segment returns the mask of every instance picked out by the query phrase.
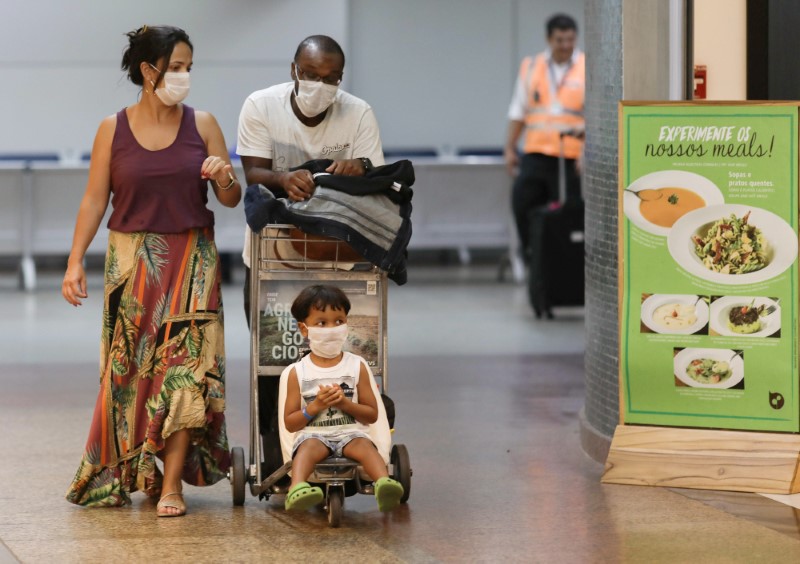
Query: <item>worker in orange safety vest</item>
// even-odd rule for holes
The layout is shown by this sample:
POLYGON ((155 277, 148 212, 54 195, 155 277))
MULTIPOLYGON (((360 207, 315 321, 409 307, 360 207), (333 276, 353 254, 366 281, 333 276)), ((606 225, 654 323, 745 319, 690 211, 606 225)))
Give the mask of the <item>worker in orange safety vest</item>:
POLYGON ((565 162, 567 202, 580 198, 580 181, 578 166, 583 150, 585 79, 585 56, 576 46, 577 24, 571 16, 559 14, 550 18, 546 25, 548 50, 534 57, 526 57, 521 64, 508 114, 509 124, 504 156, 509 174, 515 177, 512 193, 512 207, 524 258, 528 257, 529 232, 528 215, 532 209, 559 200, 558 181, 559 170, 558 161, 562 149, 565 162), (518 156, 519 137, 523 137, 523 156, 518 156))

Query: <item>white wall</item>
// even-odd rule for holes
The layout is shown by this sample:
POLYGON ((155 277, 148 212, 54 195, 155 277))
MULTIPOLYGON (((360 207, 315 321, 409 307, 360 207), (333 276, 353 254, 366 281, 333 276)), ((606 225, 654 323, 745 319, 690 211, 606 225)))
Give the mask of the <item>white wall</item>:
POLYGON ((228 146, 234 146, 239 111, 246 95, 259 88, 289 79, 289 66, 298 43, 307 35, 321 33, 337 38, 347 51, 347 0, 138 0, 131 2, 92 0, 2 0, 4 28, 0 38, 0 73, 4 77, 0 109, 0 152, 62 151, 66 149, 89 150, 100 119, 136 101, 139 88, 131 84, 119 67, 127 40, 125 33, 146 23, 175 25, 186 30, 194 45, 194 64, 189 105, 212 112, 221 124, 228 146))
POLYGON ((743 100, 747 99, 746 76, 746 48, 747 44, 746 29, 746 0, 694 0, 694 31, 693 35, 694 47, 694 64, 707 65, 707 100, 743 100))
POLYGON ((340 41, 347 55, 344 88, 365 99, 376 108, 385 147, 418 146, 501 146, 506 128, 506 111, 520 58, 545 48, 544 20, 559 10, 574 16, 583 32, 583 0, 138 0, 131 2, 100 0, 2 0, 4 30, 0 37, 0 72, 4 78, 0 107, 0 153, 73 150, 88 151, 100 119, 136 101, 138 88, 129 83, 118 66, 128 39, 123 34, 145 23, 177 25, 187 31, 195 46, 190 105, 213 112, 221 124, 229 147, 234 145, 239 109, 249 92, 289 79, 289 64, 301 38, 318 32, 330 35, 340 41))
POLYGON ((545 21, 555 12, 565 12, 573 16, 583 31, 584 0, 405 0, 398 2, 367 0, 350 0, 351 51, 353 90, 372 104, 379 120, 385 147, 417 147, 502 146, 507 124, 506 115, 515 78, 523 56, 537 53, 546 47, 545 21))
POLYGON ((623 27, 622 31, 623 45, 623 92, 626 100, 664 100, 669 98, 670 88, 670 38, 669 33, 670 3, 665 0, 629 0, 623 3, 623 27))

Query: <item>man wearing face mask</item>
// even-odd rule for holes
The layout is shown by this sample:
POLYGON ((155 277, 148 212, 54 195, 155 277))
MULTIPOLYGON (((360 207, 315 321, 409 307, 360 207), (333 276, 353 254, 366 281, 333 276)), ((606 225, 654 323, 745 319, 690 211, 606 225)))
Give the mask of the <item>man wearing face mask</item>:
MULTIPOLYGON (((248 185, 262 184, 278 198, 287 197, 295 202, 308 199, 315 189, 312 174, 306 170, 289 171, 311 159, 330 159, 334 161, 327 170, 331 174, 361 176, 374 167, 383 165, 384 161, 378 125, 371 107, 364 101, 340 89, 346 57, 337 42, 328 36, 314 35, 303 40, 298 47, 290 67, 291 82, 283 83, 252 93, 244 102, 239 121, 237 153, 241 158, 248 185)), ((249 268, 250 252, 250 232, 248 227, 243 256, 244 264, 249 268)), ((249 316, 249 286, 245 283, 245 310, 249 316)))
MULTIPOLYGON (((237 152, 240 156, 248 185, 260 184, 271 190, 276 197, 299 201, 308 199, 315 189, 312 174, 306 170, 289 170, 313 159, 330 159, 334 161, 327 169, 331 174, 361 176, 374 167, 383 165, 384 161, 378 125, 371 107, 364 101, 339 88, 344 73, 345 55, 339 44, 327 35, 312 35, 299 44, 289 69, 292 81, 275 85, 253 93, 244 101, 239 120, 237 152)), ((274 425, 277 388, 269 381, 259 385, 260 427, 262 435, 271 436, 270 426, 274 425)), ((244 295, 245 312, 249 322, 250 298, 250 229, 246 228, 243 258, 246 268, 244 295)))

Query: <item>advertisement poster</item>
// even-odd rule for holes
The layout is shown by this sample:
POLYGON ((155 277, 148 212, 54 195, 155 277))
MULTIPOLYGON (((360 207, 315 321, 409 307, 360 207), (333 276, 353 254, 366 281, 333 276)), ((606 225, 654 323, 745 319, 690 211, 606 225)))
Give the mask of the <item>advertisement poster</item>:
POLYGON ((743 104, 622 104, 620 108, 620 265, 621 305, 620 330, 621 412, 625 423, 691 427, 798 432, 797 294, 798 290, 798 106, 790 104, 743 104))
MULTIPOLYGON (((260 312, 259 319, 259 366, 280 368, 275 372, 279 375, 282 368, 299 360, 308 349, 307 345, 291 313, 291 305, 298 294, 306 287, 317 282, 309 280, 270 280, 261 282, 259 301, 260 312)), ((364 358, 373 371, 382 365, 381 349, 382 335, 382 328, 380 316, 381 306, 378 281, 370 280, 341 280, 332 282, 344 291, 351 303, 351 309, 348 315, 349 334, 344 349, 364 358)))

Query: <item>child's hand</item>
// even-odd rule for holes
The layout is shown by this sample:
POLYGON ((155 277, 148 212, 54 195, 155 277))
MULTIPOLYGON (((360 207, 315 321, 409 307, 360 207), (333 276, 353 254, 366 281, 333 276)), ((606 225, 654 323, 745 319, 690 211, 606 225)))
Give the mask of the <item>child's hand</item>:
POLYGON ((334 391, 332 386, 320 385, 318 389, 317 395, 312 403, 318 403, 317 407, 320 412, 330 405, 330 398, 334 391))
POLYGON ((322 398, 325 392, 325 386, 320 386, 317 393, 315 398, 309 403, 307 407, 311 413, 315 415, 322 411, 326 408, 326 405, 322 398))
POLYGON ((331 388, 331 393, 328 397, 328 405, 336 406, 346 399, 344 393, 344 392, 338 384, 333 384, 329 387, 331 388))
POLYGON ((335 384, 328 386, 320 385, 315 401, 320 401, 324 407, 336 405, 344 399, 344 394, 339 385, 335 384))

